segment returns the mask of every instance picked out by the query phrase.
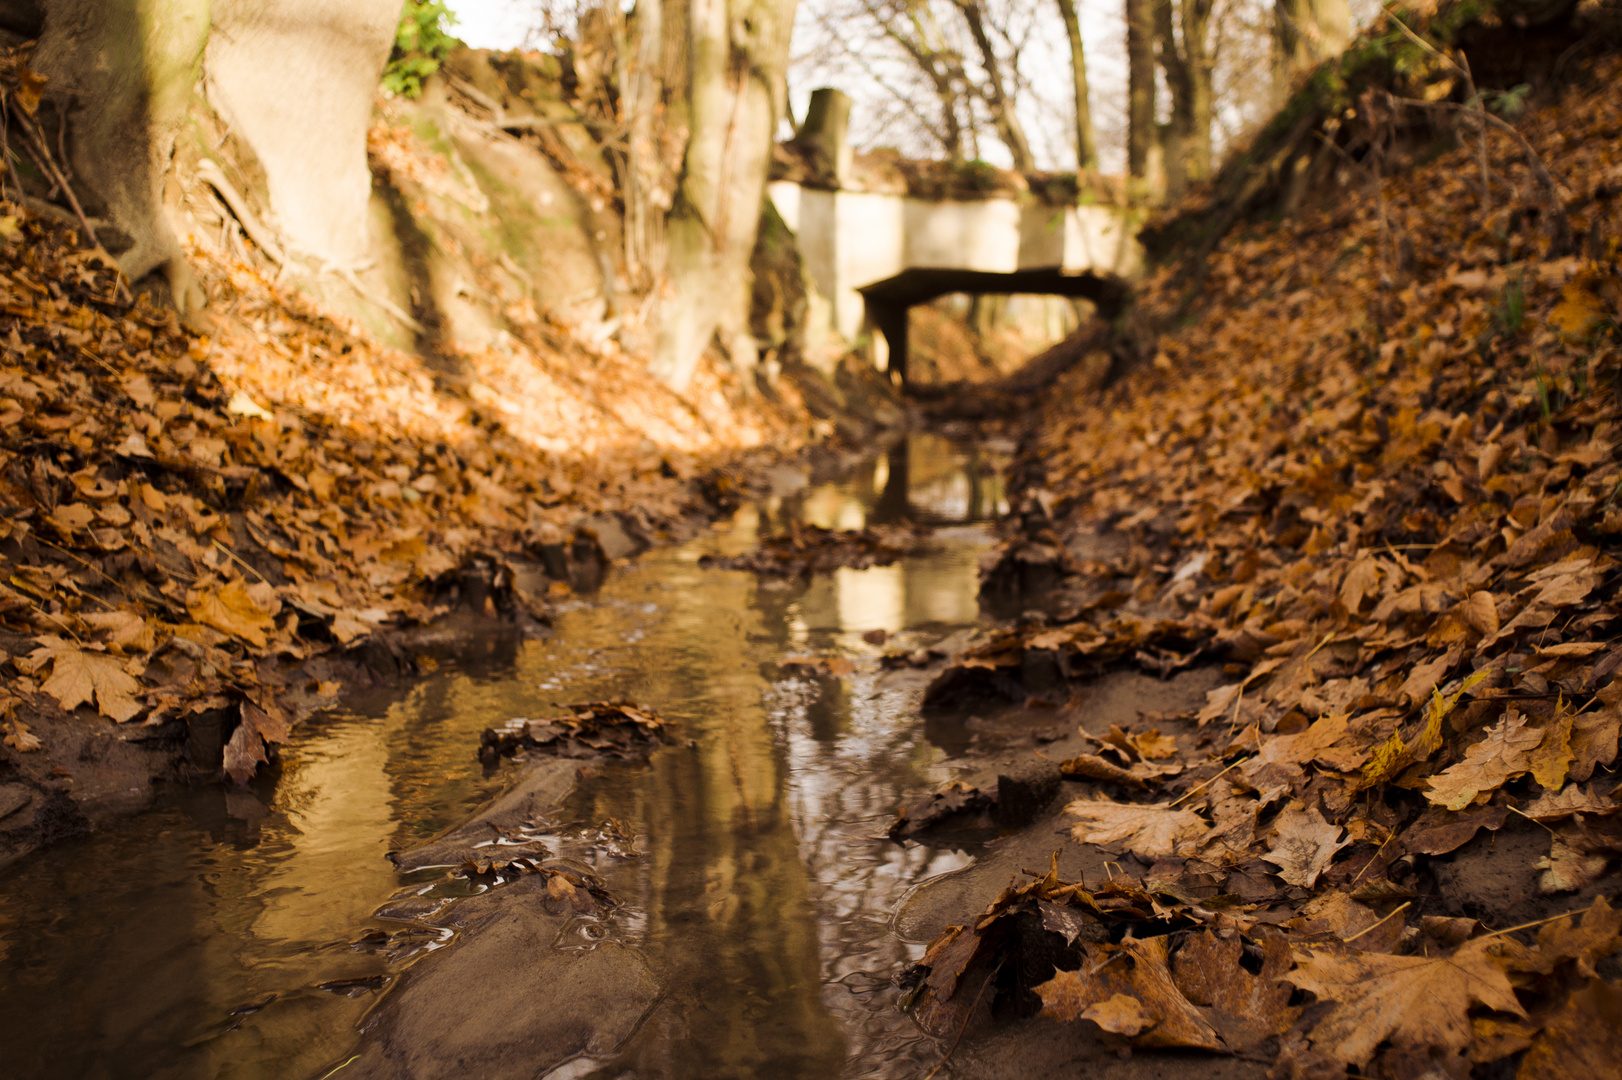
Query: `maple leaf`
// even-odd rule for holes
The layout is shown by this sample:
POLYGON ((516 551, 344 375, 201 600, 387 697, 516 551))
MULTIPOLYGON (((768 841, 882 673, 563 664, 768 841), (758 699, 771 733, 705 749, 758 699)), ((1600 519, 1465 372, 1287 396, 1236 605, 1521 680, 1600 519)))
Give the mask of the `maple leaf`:
POLYGON ((1169 804, 1121 804, 1106 800, 1077 799, 1065 806, 1065 812, 1080 819, 1070 833, 1080 843, 1107 845, 1118 844, 1138 855, 1157 856, 1192 853, 1196 839, 1208 829, 1207 823, 1191 810, 1177 809, 1169 804))
POLYGON ((1176 987, 1168 965, 1168 938, 1156 937, 1138 940, 1130 938, 1115 946, 1086 944, 1082 948, 1082 964, 1079 970, 1056 972, 1052 979, 1034 988, 1043 1001, 1042 1014, 1063 1021, 1092 1020, 1103 1028, 1134 1037, 1136 1045, 1224 1050, 1219 1034, 1176 987), (1136 1008, 1119 1001, 1120 997, 1136 1004, 1136 1008))
POLYGON ((187 611, 195 621, 241 638, 258 649, 267 648, 266 631, 274 629, 274 594, 267 598, 237 580, 210 589, 194 590, 187 595, 187 611))
POLYGON ((1590 978, 1598 976, 1595 967, 1597 961, 1613 955, 1622 947, 1622 909, 1613 909, 1602 895, 1582 915, 1580 923, 1570 915, 1547 924, 1539 930, 1537 947, 1528 954, 1530 962, 1522 969, 1548 974, 1564 961, 1575 961, 1578 972, 1590 978))
POLYGON ((1309 808, 1300 803, 1292 803, 1277 818, 1274 825, 1275 837, 1269 852, 1263 859, 1280 867, 1279 876, 1288 883, 1310 889, 1332 861, 1335 853, 1352 843, 1351 839, 1340 840, 1343 828, 1326 822, 1316 808, 1309 808))
POLYGON ((1434 1048, 1457 1053, 1469 1045, 1473 1033, 1467 1011, 1475 1003, 1520 1016, 1526 1016, 1497 957, 1491 951, 1496 939, 1480 939, 1464 944, 1450 954, 1434 956, 1402 956, 1360 951, 1346 945, 1294 946, 1295 969, 1283 977, 1298 988, 1339 1005, 1313 1026, 1308 1034, 1314 1046, 1346 1064, 1364 1066, 1387 1039, 1419 1048, 1434 1048))
POLYGON ((1622 1029, 1622 989, 1596 979, 1570 995, 1563 1007, 1550 1018, 1527 1051, 1516 1074, 1516 1080, 1568 1080, 1578 1076, 1588 1080, 1622 1080, 1622 1059, 1617 1055, 1616 1032, 1622 1029))
POLYGON ((1281 980, 1292 964, 1288 944, 1280 937, 1266 937, 1258 943, 1263 956, 1261 971, 1254 975, 1241 964, 1245 946, 1237 935, 1223 939, 1207 930, 1185 942, 1174 957, 1172 970, 1175 985, 1191 1003, 1211 1009, 1207 1017, 1230 1047, 1241 1051, 1289 1029, 1301 1010, 1288 1005, 1292 990, 1281 980))
POLYGON ((1510 779, 1530 771, 1532 752, 1544 738, 1544 730, 1528 727, 1526 717, 1512 709, 1495 725, 1489 729, 1485 738, 1469 747, 1461 761, 1429 779, 1425 796, 1432 803, 1455 811, 1463 809, 1481 792, 1494 790, 1510 779))
POLYGON ((39 688, 56 698, 62 708, 69 711, 93 700, 102 715, 121 723, 129 721, 142 711, 142 705, 131 696, 142 691, 140 682, 124 670, 122 661, 108 654, 88 651, 53 635, 35 639, 41 645, 29 658, 37 670, 47 659, 52 665, 52 674, 39 688))

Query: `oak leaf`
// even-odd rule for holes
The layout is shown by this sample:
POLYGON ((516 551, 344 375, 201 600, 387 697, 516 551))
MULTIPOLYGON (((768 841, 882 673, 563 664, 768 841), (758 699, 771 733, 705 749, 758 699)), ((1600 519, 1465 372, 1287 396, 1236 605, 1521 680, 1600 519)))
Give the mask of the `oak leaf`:
POLYGON ((1556 965, 1568 960, 1575 961, 1578 972, 1591 978, 1596 976, 1595 963, 1614 954, 1622 947, 1622 909, 1613 909, 1602 895, 1582 915, 1580 923, 1569 916, 1547 924, 1539 930, 1537 949, 1531 954, 1539 965, 1534 969, 1546 974, 1553 971, 1556 965))
POLYGON ((1134 1036, 1134 1044, 1149 1047, 1172 1047, 1217 1050, 1225 1049, 1217 1032, 1175 986, 1168 964, 1169 945, 1167 937, 1128 939, 1117 945, 1083 945, 1081 969, 1057 972, 1051 980, 1034 988, 1043 1001, 1042 1014, 1063 1021, 1089 1019, 1107 1029, 1134 1036), (1122 996, 1136 1002, 1140 1008, 1132 1010, 1115 999, 1122 996), (1136 1032, 1124 1029, 1140 1024, 1136 1032))
POLYGON ((1461 761, 1429 779, 1429 789, 1424 793, 1429 802, 1455 811, 1463 809, 1481 792, 1494 790, 1510 779, 1530 771, 1533 751, 1545 736, 1543 730, 1528 727, 1526 717, 1511 709, 1498 723, 1489 729, 1485 738, 1469 747, 1461 761))
POLYGON ((1364 1066, 1373 1056, 1378 1046, 1387 1039, 1412 1046, 1460 1053, 1470 1044, 1473 1032, 1467 1010, 1476 1002, 1499 1011, 1525 1016, 1503 967, 1491 951, 1496 939, 1470 941, 1448 955, 1404 956, 1359 951, 1347 945, 1317 945, 1293 947, 1297 967, 1284 978, 1302 990, 1339 1005, 1316 1023, 1308 1034, 1314 1047, 1349 1065, 1364 1066))
POLYGON ((1309 808, 1300 803, 1293 803, 1281 812, 1274 825, 1274 836, 1269 853, 1261 858, 1280 867, 1279 876, 1287 883, 1309 889, 1314 886, 1320 874, 1328 868, 1337 852, 1352 843, 1351 838, 1341 840, 1342 828, 1326 822, 1316 808, 1309 808))
POLYGON ((1610 798, 1596 794, 1591 787, 1585 790, 1576 783, 1571 783, 1562 789, 1546 791, 1521 811, 1526 817, 1543 822, 1556 820, 1578 814, 1607 815, 1619 809, 1618 804, 1610 798))
POLYGON ((1552 836, 1550 854, 1538 860, 1534 865, 1543 872, 1539 878, 1539 891, 1545 894, 1576 891, 1594 882, 1604 874, 1609 864, 1610 856, 1608 852, 1595 850, 1587 838, 1570 823, 1556 830, 1552 836))
POLYGON ((29 656, 36 670, 48 659, 52 665, 52 675, 40 686, 41 690, 56 698, 63 709, 68 711, 93 700, 101 714, 120 723, 130 721, 143 709, 133 696, 141 691, 141 683, 126 671, 121 660, 105 653, 88 651, 57 637, 48 636, 36 639, 42 646, 29 656))
POLYGON ((1105 800, 1076 799, 1067 805, 1064 811, 1080 819, 1070 832, 1079 843, 1105 845, 1118 844, 1138 855, 1157 856, 1193 853, 1195 840, 1207 830, 1208 824, 1191 810, 1176 808, 1169 804, 1123 804, 1105 800))

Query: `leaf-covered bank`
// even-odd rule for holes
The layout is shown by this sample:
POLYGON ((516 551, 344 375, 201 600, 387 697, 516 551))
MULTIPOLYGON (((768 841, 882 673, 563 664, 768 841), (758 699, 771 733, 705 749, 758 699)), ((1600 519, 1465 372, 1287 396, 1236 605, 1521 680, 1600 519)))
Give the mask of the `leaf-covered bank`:
POLYGON ((152 776, 249 777, 307 712, 332 701, 346 681, 385 678, 413 668, 409 632, 453 611, 544 622, 548 592, 592 581, 606 563, 703 520, 737 496, 744 459, 768 460, 799 445, 807 424, 791 397, 774 403, 705 367, 687 396, 674 394, 610 341, 591 341, 546 318, 533 319, 507 345, 462 358, 473 390, 445 391, 423 360, 381 347, 358 327, 269 278, 270 267, 204 244, 190 253, 211 302, 216 332, 198 337, 143 298, 132 307, 113 270, 56 220, 7 204, 0 247, 0 460, 0 618, 5 652, 2 858, 150 799, 152 776))
MULTIPOLYGON (((1103 1030, 1117 1047, 1184 1048, 1264 1059, 1278 1076, 1615 1075, 1616 1051, 1597 1036, 1616 1017, 1619 824, 1616 772, 1622 705, 1619 589, 1622 252, 1622 63, 1594 60, 1511 133, 1493 127, 1407 171, 1380 177, 1290 221, 1242 225, 1211 253, 1202 309, 1159 337, 1154 359, 1100 394, 1085 370, 1060 378, 1015 474, 1024 486, 984 594, 1027 613, 965 654, 931 694, 937 702, 1055 692, 1041 677, 1081 680, 1122 665, 1162 674, 1217 663, 1226 677, 1188 717, 1146 717, 1062 766, 1078 788, 1067 808, 1072 841, 1115 861, 1097 881, 1037 877, 938 939, 908 978, 920 1019, 948 1040, 985 1014, 1034 1013, 1103 1030), (1456 868, 1502 839, 1502 903, 1468 901, 1456 868), (1549 247, 1547 169, 1581 251, 1549 247), (1174 756, 1145 749, 1150 725, 1189 726, 1174 756)), ((1168 268, 1144 287, 1145 303, 1175 308, 1182 284, 1168 268)))

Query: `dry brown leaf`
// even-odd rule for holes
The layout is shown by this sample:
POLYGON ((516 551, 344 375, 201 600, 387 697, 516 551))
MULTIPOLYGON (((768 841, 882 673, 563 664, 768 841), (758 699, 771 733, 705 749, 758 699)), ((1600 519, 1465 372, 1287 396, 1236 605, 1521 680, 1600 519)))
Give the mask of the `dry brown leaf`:
POLYGON ((1591 788, 1585 790, 1575 782, 1558 791, 1546 791, 1521 811, 1525 816, 1538 821, 1552 821, 1578 814, 1606 815, 1614 812, 1620 807, 1611 797, 1597 795, 1591 788))
POLYGON ((1539 877, 1539 890, 1546 895, 1579 890, 1594 882, 1605 873, 1610 861, 1609 853, 1593 850, 1585 835, 1569 824, 1555 830, 1551 840, 1550 854, 1538 860, 1535 867, 1543 872, 1539 877))
POLYGON ((1617 1052, 1617 1032, 1622 1029, 1622 988, 1597 979, 1571 994, 1564 1006, 1550 1018, 1527 1051, 1516 1074, 1517 1080, 1622 1080, 1622 1055, 1617 1052))
POLYGON ((258 765, 268 760, 266 745, 286 742, 288 734, 288 722, 278 709, 266 710, 251 702, 243 701, 239 708, 240 722, 225 746, 223 765, 226 775, 239 784, 245 783, 254 773, 258 765))
POLYGON ((36 669, 48 659, 52 664, 52 675, 40 686, 41 690, 55 698, 64 710, 71 710, 93 700, 101 714, 120 723, 129 721, 141 712, 143 706, 132 696, 141 692, 141 682, 124 670, 123 661, 105 653, 88 651, 60 638, 48 636, 36 639, 41 647, 29 656, 36 669))
POLYGON ((1042 1014, 1063 1021, 1089 1020, 1088 1010, 1124 1027, 1136 1019, 1122 1004, 1105 1005, 1120 996, 1136 1001, 1147 1024, 1135 1032, 1134 1043, 1141 1046, 1217 1050, 1224 1048, 1218 1033, 1177 989, 1168 966, 1168 938, 1156 937, 1141 940, 1127 939, 1119 945, 1084 945, 1080 970, 1057 972, 1051 980, 1034 988, 1043 1001, 1042 1014))
POLYGON ((1072 837, 1082 844, 1117 845, 1138 855, 1161 856, 1193 853, 1195 841, 1208 829, 1207 823, 1191 810, 1177 808, 1167 804, 1121 804, 1106 800, 1077 799, 1066 805, 1065 811, 1080 820, 1071 830, 1072 837))
POLYGON ((1483 636, 1490 636, 1496 634, 1500 627, 1496 600, 1492 593, 1485 591, 1476 591, 1459 605, 1459 614, 1469 626, 1483 636))
POLYGON ((1556 718, 1544 728, 1543 739, 1531 756, 1531 774, 1540 786, 1550 791, 1559 789, 1564 783, 1573 757, 1570 746, 1573 716, 1563 705, 1558 711, 1556 718))
POLYGON ((187 611, 199 623, 239 637, 260 650, 268 646, 267 632, 275 630, 274 609, 262 594, 258 595, 238 580, 207 589, 194 590, 187 595, 187 611))
POLYGON ((1261 970, 1254 975, 1240 963, 1245 948, 1237 935, 1221 939, 1207 930, 1187 940, 1178 950, 1173 961, 1173 979, 1180 992, 1193 1004, 1211 1009, 1207 1017, 1231 1049, 1243 1051, 1289 1029, 1301 1011, 1287 1004, 1292 992, 1282 979, 1292 963, 1288 944, 1279 936, 1264 937, 1258 944, 1263 957, 1261 970))
POLYGON ((1298 988, 1339 1006, 1320 1019, 1308 1033, 1314 1047, 1345 1063, 1358 1066, 1367 1065, 1379 1045, 1389 1039, 1407 1045, 1459 1053, 1469 1046, 1473 1034, 1467 1011, 1475 1004, 1524 1017, 1524 1012, 1502 967, 1491 951, 1497 939, 1477 939, 1444 956, 1401 956, 1359 951, 1347 945, 1294 946, 1297 968, 1285 977, 1298 988))
POLYGON ((1573 719, 1571 738, 1572 762, 1568 770, 1569 778, 1585 782, 1591 778, 1596 767, 1609 765, 1616 760, 1619 737, 1622 727, 1622 709, 1611 706, 1595 711, 1577 714, 1573 719))
POLYGON ((1461 761, 1429 779, 1429 788, 1424 793, 1429 802, 1455 811, 1463 809, 1481 792, 1494 790, 1510 779, 1530 771, 1532 752, 1545 736, 1543 730, 1528 727, 1526 717, 1511 708, 1498 723, 1489 729, 1485 738, 1469 747, 1461 761))
POLYGON ((1339 591, 1340 604, 1348 614, 1356 615, 1365 599, 1379 589, 1380 565, 1370 554, 1362 553, 1346 574, 1339 591))
POLYGON ((1309 889, 1314 886, 1320 874, 1328 868, 1337 852, 1352 843, 1350 838, 1341 840, 1343 828, 1326 822, 1316 808, 1309 808, 1297 801, 1280 813, 1275 822, 1269 853, 1261 857, 1279 867, 1279 876, 1288 883, 1309 889))
POLYGON ((1472 840, 1483 827, 1493 832, 1503 826, 1510 813, 1507 808, 1487 806, 1454 813, 1435 807, 1429 807, 1402 837, 1403 847, 1410 852, 1434 856, 1450 853, 1472 840))
POLYGON ((1602 895, 1583 913, 1580 922, 1573 917, 1562 918, 1539 929, 1537 948, 1533 954, 1540 964, 1537 969, 1547 974, 1563 961, 1575 961, 1579 972, 1588 977, 1596 977, 1595 963, 1615 954, 1622 945, 1622 909, 1613 909, 1602 895))
POLYGON ((1102 1001, 1087 1007, 1079 1013, 1079 1018, 1091 1021, 1106 1031, 1127 1036, 1135 1036, 1156 1024, 1156 1019, 1149 1014, 1137 999, 1119 992, 1102 1001))
POLYGON ((1175 737, 1162 735, 1158 729, 1150 729, 1145 733, 1127 735, 1127 741, 1143 759, 1152 760, 1175 757, 1178 753, 1178 746, 1175 737))

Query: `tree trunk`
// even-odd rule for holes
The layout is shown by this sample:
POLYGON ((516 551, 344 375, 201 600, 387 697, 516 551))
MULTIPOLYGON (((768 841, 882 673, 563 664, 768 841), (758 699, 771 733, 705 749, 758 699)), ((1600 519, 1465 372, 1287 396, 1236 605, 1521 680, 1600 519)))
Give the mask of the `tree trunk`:
POLYGON ((1351 38, 1350 10, 1347 0, 1275 0, 1273 36, 1273 97, 1276 105, 1282 105, 1289 95, 1298 76, 1345 49, 1351 38))
POLYGON ((1212 168, 1212 73, 1208 45, 1211 0, 1181 0, 1174 10, 1173 0, 1155 0, 1153 15, 1158 56, 1172 99, 1170 128, 1161 142, 1166 149, 1167 196, 1174 199, 1182 194, 1188 182, 1207 178, 1212 168))
POLYGON ((1131 178, 1142 181, 1148 179, 1151 150, 1156 140, 1156 101, 1154 8, 1156 0, 1126 0, 1128 68, 1129 80, 1128 135, 1128 171, 1131 178))
POLYGON ((1021 172, 1034 172, 1036 165, 1027 137, 1017 116, 1013 99, 1006 86, 1002 75, 1001 64, 986 30, 981 0, 954 0, 964 17, 981 57, 981 62, 987 77, 984 92, 985 101, 999 135, 1012 156, 1014 169, 1021 172))
POLYGON ((784 109, 785 79, 795 0, 691 0, 687 6, 689 74, 687 100, 690 122, 681 178, 667 224, 667 278, 670 290, 663 305, 652 371, 677 390, 685 389, 705 348, 718 337, 739 368, 752 368, 756 352, 748 329, 749 271, 776 124, 784 109))
POLYGON ((1075 123, 1078 173, 1095 167, 1097 163, 1096 135, 1091 117, 1084 46, 1075 0, 1056 0, 1065 25, 1070 45, 1074 85, 1075 123))

